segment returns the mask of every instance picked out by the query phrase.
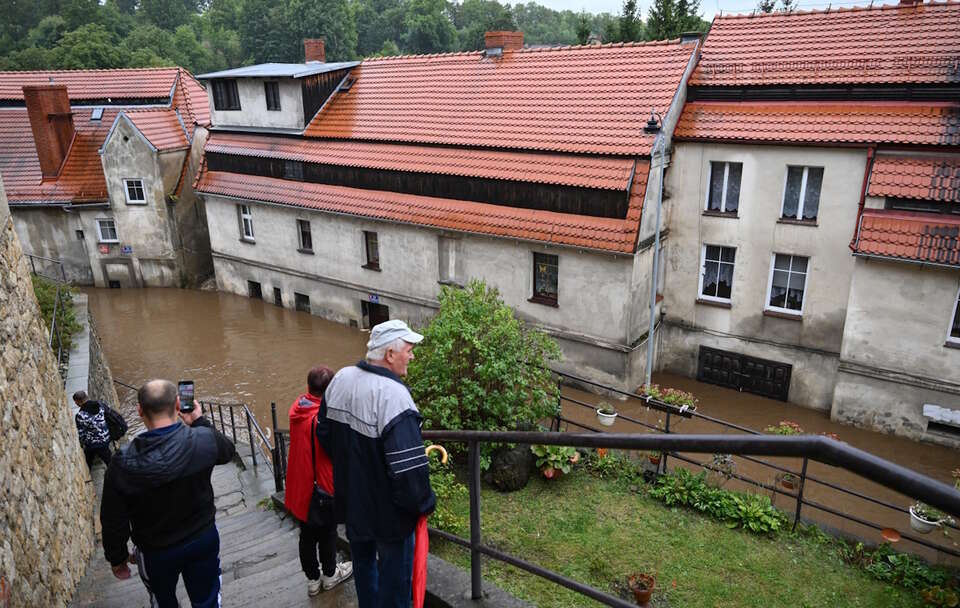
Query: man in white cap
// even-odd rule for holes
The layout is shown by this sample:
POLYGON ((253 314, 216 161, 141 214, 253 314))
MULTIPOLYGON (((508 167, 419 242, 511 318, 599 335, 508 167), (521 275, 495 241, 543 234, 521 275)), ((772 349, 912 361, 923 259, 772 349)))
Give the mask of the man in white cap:
POLYGON ((402 378, 406 376, 408 364, 414 358, 413 347, 424 338, 399 320, 390 320, 374 327, 371 332, 365 360, 339 371, 327 387, 317 429, 318 437, 332 460, 338 522, 345 522, 353 560, 354 578, 360 608, 410 608, 414 528, 419 517, 434 510, 436 498, 430 485, 428 463, 420 430, 422 418, 402 378))

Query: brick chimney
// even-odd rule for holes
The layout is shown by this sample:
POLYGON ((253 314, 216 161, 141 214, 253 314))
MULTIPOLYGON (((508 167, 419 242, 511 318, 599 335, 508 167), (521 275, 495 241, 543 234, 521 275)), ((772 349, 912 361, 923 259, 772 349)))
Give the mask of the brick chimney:
POLYGON ((519 50, 523 48, 524 33, 520 31, 489 31, 485 33, 485 47, 487 55, 499 55, 506 51, 510 51, 519 50))
POLYGON ((915 6, 923 4, 923 0, 899 0, 899 6, 915 6))
POLYGON ((325 38, 317 38, 315 39, 304 39, 305 62, 325 62, 325 38))
POLYGON ((43 178, 52 178, 58 175, 75 133, 66 85, 23 86, 24 98, 40 164, 43 178))

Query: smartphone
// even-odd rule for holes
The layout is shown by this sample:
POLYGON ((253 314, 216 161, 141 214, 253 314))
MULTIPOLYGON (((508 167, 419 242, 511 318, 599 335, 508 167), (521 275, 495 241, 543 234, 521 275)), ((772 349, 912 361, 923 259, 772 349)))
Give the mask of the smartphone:
POLYGON ((194 382, 191 380, 183 380, 178 383, 178 394, 180 398, 180 412, 189 413, 194 410, 195 390, 194 382))

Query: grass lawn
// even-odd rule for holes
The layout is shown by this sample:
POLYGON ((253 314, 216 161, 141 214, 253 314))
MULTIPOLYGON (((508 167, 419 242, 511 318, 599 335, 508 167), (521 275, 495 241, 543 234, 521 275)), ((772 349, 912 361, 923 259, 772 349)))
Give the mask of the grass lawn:
MULTIPOLYGON (((536 475, 524 489, 507 495, 485 487, 482 494, 482 527, 484 543, 615 595, 621 595, 627 576, 635 572, 655 572, 658 584, 651 604, 656 607, 693 608, 768 608, 919 607, 924 605, 919 593, 879 582, 864 572, 843 562, 833 548, 812 538, 785 533, 771 539, 728 527, 691 510, 670 508, 646 495, 648 485, 632 486, 616 480, 600 480, 579 467, 569 474, 551 482, 536 475)), ((596 602, 507 565, 485 558, 483 576, 506 590, 541 607, 599 606, 596 602)), ((430 552, 468 569, 469 551, 435 539, 430 552)), ((469 520, 469 500, 465 497, 455 497, 455 512, 462 513, 465 526, 469 520)), ((467 528, 455 532, 468 538, 467 528)))

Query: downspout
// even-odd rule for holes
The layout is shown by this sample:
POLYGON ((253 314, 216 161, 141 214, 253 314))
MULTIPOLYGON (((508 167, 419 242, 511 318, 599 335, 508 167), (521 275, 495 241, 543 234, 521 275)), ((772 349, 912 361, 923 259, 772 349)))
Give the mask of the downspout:
POLYGON ((856 251, 856 246, 859 239, 860 228, 862 221, 862 217, 865 206, 865 197, 870 177, 872 172, 872 168, 875 157, 875 146, 871 146, 867 151, 867 157, 864 176, 862 186, 859 202, 854 234, 849 245, 850 251, 856 251))
POLYGON ((658 142, 660 146, 660 160, 658 170, 658 192, 656 213, 655 236, 649 312, 649 325, 647 337, 647 353, 645 375, 645 385, 650 385, 652 376, 655 322, 656 292, 659 267, 660 240, 661 232, 660 228, 664 171, 664 151, 666 137, 662 130, 658 136, 658 142))

